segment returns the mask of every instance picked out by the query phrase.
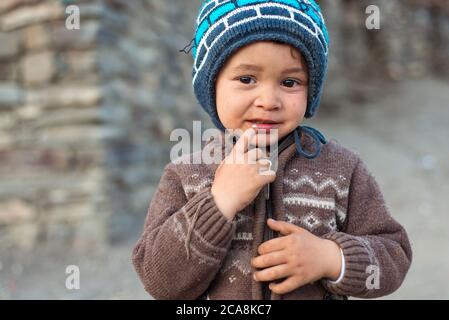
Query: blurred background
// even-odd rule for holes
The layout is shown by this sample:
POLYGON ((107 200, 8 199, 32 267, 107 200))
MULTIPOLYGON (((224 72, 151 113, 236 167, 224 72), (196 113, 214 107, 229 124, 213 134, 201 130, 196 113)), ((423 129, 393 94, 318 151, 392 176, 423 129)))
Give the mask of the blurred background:
MULTIPOLYGON (((194 19, 200 6, 200 0, 105 0, 83 1, 27 0, 0 0, 0 299, 151 299, 140 283, 131 263, 131 252, 141 232, 148 206, 165 164, 169 163, 170 132, 177 127, 192 131, 192 120, 203 120, 203 130, 213 126, 194 98, 191 83, 192 55, 180 52, 193 38, 194 19), (80 269, 80 290, 66 289, 66 268, 74 264, 80 269), (66 23, 72 13, 65 10, 75 4, 80 12, 80 28, 71 30, 66 23)), ((321 0, 331 38, 330 67, 319 112, 308 124, 321 130, 325 135, 358 152, 365 161, 381 186, 392 215, 407 228, 414 251, 414 261, 403 286, 385 299, 449 299, 449 203, 449 71, 449 1, 387 0, 321 0), (376 5, 380 11, 380 29, 369 30, 365 25, 368 5, 376 5)))

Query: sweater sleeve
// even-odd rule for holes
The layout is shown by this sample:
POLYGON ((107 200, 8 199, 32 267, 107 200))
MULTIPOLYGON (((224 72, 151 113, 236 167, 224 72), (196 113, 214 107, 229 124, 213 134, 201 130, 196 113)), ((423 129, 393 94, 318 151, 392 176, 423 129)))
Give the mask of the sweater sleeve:
POLYGON ((335 294, 363 298, 373 298, 387 295, 397 290, 402 283, 410 266, 412 258, 412 250, 405 230, 390 214, 378 185, 374 178, 369 172, 363 162, 359 159, 352 176, 349 192, 346 219, 340 232, 334 231, 322 236, 324 238, 335 241, 343 251, 345 259, 345 273, 343 279, 337 283, 333 283, 327 279, 320 280, 324 287, 329 291, 335 294))
POLYGON ((156 299, 180 299, 185 300, 196 299, 204 293, 220 268, 229 248, 235 229, 235 222, 228 219, 218 209, 211 194, 210 187, 204 188, 187 201, 179 176, 175 171, 175 165, 170 163, 165 168, 162 176, 149 207, 142 234, 138 240, 132 255, 132 262, 143 284, 146 291, 156 299))

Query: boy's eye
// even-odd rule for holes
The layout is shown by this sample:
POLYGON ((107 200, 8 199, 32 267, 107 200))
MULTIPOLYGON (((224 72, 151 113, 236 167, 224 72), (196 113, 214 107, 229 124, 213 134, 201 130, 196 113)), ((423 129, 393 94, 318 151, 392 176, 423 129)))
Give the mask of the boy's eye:
MULTIPOLYGON (((291 88, 295 86, 295 84, 300 85, 302 84, 302 82, 298 80, 292 79, 287 79, 282 81, 282 85, 291 88)), ((251 76, 242 76, 237 79, 242 83, 247 84, 251 84, 251 81, 255 81, 255 79, 251 76)))
POLYGON ((285 86, 290 88, 294 86, 295 84, 295 83, 299 85, 301 84, 301 82, 297 80, 291 79, 286 79, 288 80, 284 80, 283 83, 285 86))
POLYGON ((239 77, 239 81, 245 84, 250 84, 251 80, 253 80, 253 78, 248 76, 241 76, 243 77, 239 77))

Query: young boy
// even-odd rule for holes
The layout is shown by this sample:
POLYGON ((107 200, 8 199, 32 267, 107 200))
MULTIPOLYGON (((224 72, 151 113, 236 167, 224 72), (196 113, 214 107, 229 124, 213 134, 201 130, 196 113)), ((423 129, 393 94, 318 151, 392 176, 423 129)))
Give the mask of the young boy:
MULTIPOLYGON (((228 1, 210 0, 203 3, 197 20, 193 51, 193 88, 198 101, 220 130, 238 129, 244 132, 221 164, 187 164, 176 161, 166 166, 149 208, 143 232, 133 252, 133 263, 147 291, 156 299, 343 299, 349 296, 372 298, 390 294, 400 286, 410 266, 412 254, 406 231, 390 215, 378 185, 360 158, 334 141, 327 142, 318 130, 300 125, 303 119, 312 117, 318 107, 327 66, 328 35, 319 6, 313 0, 238 0, 228 1), (255 150, 261 150, 260 135, 276 129, 278 134, 276 142, 267 134, 268 145, 278 142, 277 171, 271 170, 271 162, 255 150), (245 159, 243 164, 228 160, 245 159)), ((266 155, 272 158, 273 150, 267 149, 266 155)))

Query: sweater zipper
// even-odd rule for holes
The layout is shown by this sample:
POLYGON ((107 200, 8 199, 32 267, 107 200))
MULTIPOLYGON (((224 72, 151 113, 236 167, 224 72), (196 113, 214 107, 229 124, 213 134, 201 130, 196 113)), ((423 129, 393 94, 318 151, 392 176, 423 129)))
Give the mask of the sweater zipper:
MULTIPOLYGON (((265 193, 266 215, 266 220, 273 217, 272 209, 272 205, 270 195, 271 183, 265 187, 265 193)), ((271 291, 269 288, 269 282, 264 282, 262 283, 263 289, 263 300, 271 300, 271 291)), ((265 225, 264 230, 264 242, 274 238, 273 230, 265 225)))
MULTIPOLYGON (((272 190, 272 182, 266 186, 264 191, 265 195, 266 213, 266 219, 264 225, 264 238, 263 243, 275 237, 273 230, 266 225, 268 219, 273 218, 273 214, 272 201, 270 194, 272 190)), ((277 150, 274 151, 278 153, 278 155, 290 145, 295 142, 293 135, 294 134, 290 134, 285 140, 280 143, 277 150)), ((271 300, 271 291, 269 288, 269 282, 262 282, 263 296, 263 300, 271 300)))

